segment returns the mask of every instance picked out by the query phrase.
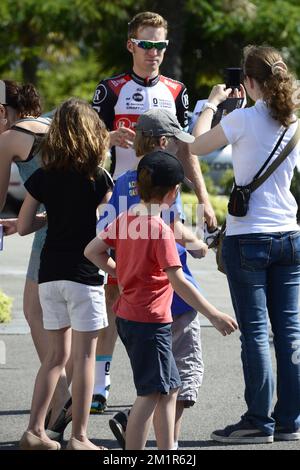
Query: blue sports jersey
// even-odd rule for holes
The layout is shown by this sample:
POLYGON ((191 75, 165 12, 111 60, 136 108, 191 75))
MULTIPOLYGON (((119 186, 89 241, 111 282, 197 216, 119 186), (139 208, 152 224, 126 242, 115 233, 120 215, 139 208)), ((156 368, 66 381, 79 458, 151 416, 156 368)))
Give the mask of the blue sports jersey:
MULTIPOLYGON (((190 282, 199 290, 199 286, 194 278, 187 265, 187 252, 185 248, 180 244, 176 243, 177 250, 179 255, 182 266, 183 272, 186 279, 190 282)), ((188 304, 179 296, 174 291, 171 307, 171 312, 173 316, 183 314, 189 311, 194 311, 193 307, 188 304)))
MULTIPOLYGON (((97 226, 97 231, 101 231, 121 213, 126 211, 134 205, 140 203, 140 198, 137 191, 137 170, 130 170, 124 173, 116 180, 112 195, 104 209, 103 215, 99 219, 97 226)), ((168 209, 162 211, 161 216, 168 225, 173 222, 176 217, 179 217, 183 221, 185 218, 182 207, 180 194, 178 194, 175 203, 168 209)))
MULTIPOLYGON (((140 198, 137 191, 137 170, 130 170, 121 175, 116 181, 111 198, 105 206, 97 225, 97 231, 100 232, 121 213, 127 210, 134 205, 140 203, 140 198)), ((172 223, 177 216, 182 220, 184 220, 180 194, 178 194, 175 203, 167 210, 163 210, 161 214, 162 219, 168 224, 172 223)), ((196 281, 193 277, 187 265, 187 252, 185 248, 176 242, 177 248, 185 278, 193 284, 198 290, 199 287, 196 281)), ((189 305, 180 297, 174 292, 171 308, 172 315, 177 315, 185 313, 194 309, 189 305)))

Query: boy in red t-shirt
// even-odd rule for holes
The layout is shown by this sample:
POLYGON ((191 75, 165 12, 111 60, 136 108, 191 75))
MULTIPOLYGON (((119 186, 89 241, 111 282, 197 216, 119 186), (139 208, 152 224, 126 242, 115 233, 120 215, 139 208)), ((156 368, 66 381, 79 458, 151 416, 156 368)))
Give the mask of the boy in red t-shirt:
POLYGON ((156 151, 145 156, 140 162, 137 170, 138 188, 142 203, 123 213, 86 247, 84 255, 97 266, 117 278, 121 294, 114 307, 119 335, 127 351, 130 360, 137 392, 137 397, 129 416, 126 434, 126 450, 139 450, 144 449, 155 409, 156 415, 154 426, 158 449, 173 449, 176 397, 181 383, 172 352, 171 324, 172 320, 170 308, 174 289, 191 306, 205 315, 224 336, 237 329, 237 324, 231 317, 219 311, 208 302, 184 276, 177 251, 173 232, 163 221, 160 216, 163 204, 171 207, 184 176, 183 168, 180 162, 172 155, 162 151, 156 151), (107 253, 107 248, 114 248, 116 252, 116 263, 107 253))

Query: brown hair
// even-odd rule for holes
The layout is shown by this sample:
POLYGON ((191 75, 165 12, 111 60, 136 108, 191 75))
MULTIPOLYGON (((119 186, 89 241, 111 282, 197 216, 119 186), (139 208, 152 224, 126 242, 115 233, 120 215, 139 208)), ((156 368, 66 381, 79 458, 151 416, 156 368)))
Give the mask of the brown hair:
POLYGON ((157 147, 160 145, 160 137, 153 136, 149 137, 150 136, 144 136, 142 132, 138 131, 137 131, 135 136, 134 138, 134 142, 133 146, 137 157, 140 157, 146 154, 151 152, 157 147))
POLYGON ((39 95, 35 87, 31 84, 27 84, 21 85, 14 81, 8 80, 4 80, 6 91, 6 104, 16 110, 19 114, 21 118, 28 116, 38 117, 41 113, 41 100, 39 95))
POLYGON ((265 101, 271 113, 271 116, 278 121, 285 127, 289 126, 293 119, 293 112, 295 108, 292 97, 294 90, 295 79, 289 71, 280 54, 277 50, 269 46, 261 46, 249 45, 243 49, 244 58, 243 62, 244 74, 256 80, 260 87, 265 101))
POLYGON ((153 198, 161 202, 164 197, 174 186, 153 186, 150 171, 146 168, 142 168, 140 172, 139 171, 139 176, 137 184, 138 193, 141 199, 145 202, 150 202, 153 198))
POLYGON ((97 175, 100 165, 104 164, 105 159, 108 149, 109 139, 109 135, 103 122, 89 104, 85 101, 75 98, 71 98, 64 102, 56 111, 42 147, 42 160, 44 165, 48 170, 53 168, 65 170, 70 169, 74 169, 88 177, 93 178, 97 175))
POLYGON ((157 28, 164 27, 167 36, 168 25, 167 21, 160 15, 156 13, 147 11, 136 14, 128 24, 128 39, 132 38, 136 38, 137 34, 139 28, 146 27, 148 26, 157 28))
POLYGON ((175 136, 163 136, 165 135, 157 136, 144 136, 142 131, 137 131, 135 136, 134 139, 133 147, 135 151, 137 157, 139 157, 143 156, 148 153, 151 153, 155 148, 160 147, 160 141, 161 137, 165 137, 167 146, 169 142, 173 140, 178 142, 178 141, 175 136))

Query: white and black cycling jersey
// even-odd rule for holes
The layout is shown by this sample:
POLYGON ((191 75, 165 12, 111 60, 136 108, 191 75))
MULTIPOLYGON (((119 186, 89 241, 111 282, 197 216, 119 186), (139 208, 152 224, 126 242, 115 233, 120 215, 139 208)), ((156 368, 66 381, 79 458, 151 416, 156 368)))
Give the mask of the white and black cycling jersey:
MULTIPOLYGON (((106 125, 109 131, 118 129, 121 125, 134 130, 138 117, 145 112, 153 108, 167 109, 175 114, 182 127, 186 128, 188 124, 188 96, 185 84, 161 75, 151 79, 147 78, 145 79, 138 76, 132 71, 115 76, 101 81, 98 85, 95 92, 92 105, 106 125)), ((111 172, 115 180, 124 172, 135 167, 136 163, 136 157, 133 149, 125 149, 118 147, 112 148, 112 165, 111 172)))

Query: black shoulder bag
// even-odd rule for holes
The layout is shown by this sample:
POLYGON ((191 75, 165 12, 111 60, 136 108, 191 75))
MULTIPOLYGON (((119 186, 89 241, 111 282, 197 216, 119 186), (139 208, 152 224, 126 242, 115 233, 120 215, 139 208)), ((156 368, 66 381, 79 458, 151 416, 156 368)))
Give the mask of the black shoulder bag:
POLYGON ((294 149, 298 142, 300 137, 300 130, 299 119, 297 128, 295 133, 288 143, 278 156, 265 172, 262 176, 260 176, 277 150, 287 130, 287 127, 280 137, 269 157, 254 177, 253 181, 249 184, 245 186, 239 186, 234 182, 232 190, 229 198, 228 209, 229 214, 236 217, 242 217, 246 215, 248 210, 251 193, 264 183, 267 179, 278 167, 291 152, 294 149))

